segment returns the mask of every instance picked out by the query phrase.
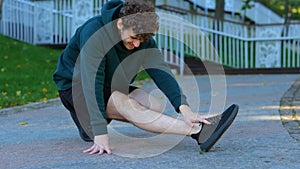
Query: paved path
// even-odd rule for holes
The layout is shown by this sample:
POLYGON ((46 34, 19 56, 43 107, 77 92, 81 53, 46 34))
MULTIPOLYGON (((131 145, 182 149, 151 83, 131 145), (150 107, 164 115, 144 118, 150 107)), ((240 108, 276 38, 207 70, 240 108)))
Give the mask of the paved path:
MULTIPOLYGON (((17 108, 2 110, 0 116, 0 168, 28 168, 32 169, 47 168, 129 168, 234 168, 257 168, 261 169, 268 168, 287 168, 291 169, 300 167, 300 143, 291 137, 281 123, 279 112, 280 99, 300 75, 235 75, 226 77, 226 89, 222 84, 222 79, 216 75, 212 77, 215 87, 212 92, 208 76, 199 76, 195 78, 199 86, 199 90, 194 86, 192 77, 182 77, 178 78, 188 96, 191 103, 197 104, 201 107, 193 107, 196 111, 205 112, 218 110, 228 106, 232 103, 237 103, 240 107, 240 111, 234 123, 214 147, 211 152, 200 154, 199 149, 194 140, 187 137, 183 138, 166 135, 157 135, 139 130, 132 126, 121 122, 112 122, 110 126, 110 140, 116 154, 103 156, 89 155, 80 152, 92 144, 81 141, 67 111, 55 100, 44 108, 36 104, 17 108), (200 91, 200 104, 197 92, 200 91), (132 141, 133 136, 137 141, 132 141), (162 138, 160 140, 150 138, 162 138), (212 101, 214 106, 210 107, 212 101)), ((168 103, 165 110, 167 114, 176 115, 168 103)), ((148 83, 143 85, 147 89, 153 88, 152 84, 148 83)), ((156 90, 153 95, 161 95, 156 90)))

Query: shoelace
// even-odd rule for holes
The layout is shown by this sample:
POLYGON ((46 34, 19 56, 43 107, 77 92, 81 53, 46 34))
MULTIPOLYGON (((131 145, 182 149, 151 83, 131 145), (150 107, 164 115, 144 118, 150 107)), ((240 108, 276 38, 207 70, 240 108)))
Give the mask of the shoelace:
POLYGON ((221 119, 221 115, 217 115, 216 117, 209 118, 208 121, 212 123, 213 124, 214 124, 218 123, 221 119))

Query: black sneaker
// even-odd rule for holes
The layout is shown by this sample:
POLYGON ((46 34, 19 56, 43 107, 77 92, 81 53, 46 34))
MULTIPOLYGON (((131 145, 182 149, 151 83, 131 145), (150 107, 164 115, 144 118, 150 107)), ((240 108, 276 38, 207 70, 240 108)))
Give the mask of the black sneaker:
POLYGON ((201 123, 200 125, 202 126, 200 131, 196 134, 193 134, 192 137, 193 138, 197 141, 198 145, 201 145, 203 143, 211 136, 218 126, 221 119, 221 115, 216 115, 218 116, 212 117, 207 119, 207 121, 211 122, 210 126, 209 124, 201 123))
POLYGON ((210 125, 202 123, 202 127, 199 133, 195 134, 192 135, 192 138, 196 139, 197 143, 201 146, 200 147, 201 150, 206 152, 210 150, 214 144, 218 141, 223 134, 233 122, 237 114, 239 109, 238 105, 234 104, 228 108, 221 114, 215 117, 213 117, 206 120, 210 121, 212 124, 210 125))

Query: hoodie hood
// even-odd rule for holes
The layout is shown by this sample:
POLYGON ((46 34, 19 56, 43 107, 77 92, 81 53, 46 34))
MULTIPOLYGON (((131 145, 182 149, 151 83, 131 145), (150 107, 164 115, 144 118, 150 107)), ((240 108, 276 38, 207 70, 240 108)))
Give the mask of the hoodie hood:
POLYGON ((123 1, 119 0, 112 0, 110 1, 109 1, 103 6, 101 10, 101 14, 103 19, 104 24, 106 24, 118 18, 119 17, 118 15, 120 10, 123 5, 123 1))

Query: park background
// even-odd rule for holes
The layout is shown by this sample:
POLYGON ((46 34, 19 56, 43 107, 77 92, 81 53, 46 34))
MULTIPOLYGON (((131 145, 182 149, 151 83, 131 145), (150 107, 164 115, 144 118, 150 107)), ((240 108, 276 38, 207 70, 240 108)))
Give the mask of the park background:
MULTIPOLYGON (((160 34, 155 37, 166 60, 172 68, 192 104, 199 107, 196 112, 209 112, 210 108, 224 108, 213 103, 210 99, 225 96, 226 107, 234 102, 240 106, 239 114, 229 129, 208 153, 201 152, 193 140, 187 137, 169 149, 162 148, 171 139, 146 146, 141 143, 147 143, 153 134, 138 129, 127 123, 113 121, 108 127, 131 138, 146 138, 147 141, 128 141, 109 132, 114 154, 109 156, 92 156, 81 153, 83 149, 90 147, 92 143, 85 143, 80 138, 69 114, 60 101, 52 77, 59 56, 76 26, 88 18, 99 12, 101 4, 106 0, 1 0, 0 43, 0 151, 0 168, 21 168, 25 169, 50 168, 220 168, 251 168, 298 169, 300 152, 299 148, 300 132, 299 127, 300 101, 299 54, 299 36, 298 29, 299 0, 246 1, 242 0, 156 0, 157 10, 162 13, 160 34), (212 90, 212 79, 219 80, 226 78, 226 90, 212 90), (202 86, 196 88, 191 86, 195 81, 202 86), (182 57, 188 65, 182 69, 182 57), (195 76, 189 76, 188 67, 190 67, 195 76), (214 70, 212 75, 207 73, 207 68, 214 70), (197 91, 201 94, 201 99, 197 95, 197 91), (83 14, 79 11, 90 11, 83 14)), ((155 90, 154 84, 148 79, 146 74, 141 73, 139 84, 145 89, 155 90)), ((163 112, 177 117, 170 105, 163 112)))
MULTIPOLYGON (((207 74, 205 65, 217 70, 212 73, 220 73, 219 68, 224 69, 226 74, 293 73, 299 73, 300 59, 300 26, 299 22, 300 14, 300 1, 294 0, 200 0, 155 0, 157 12, 177 17, 172 20, 162 15, 160 20, 161 26, 159 34, 155 37, 161 50, 170 66, 176 70, 179 75, 187 74, 184 62, 191 69, 194 74, 207 74)), ((48 0, 44 1, 34 0, 0 0, 1 7, 0 42, 0 109, 35 102, 46 101, 59 96, 52 79, 52 74, 55 69, 59 55, 77 27, 87 19, 99 13, 101 6, 106 1, 88 0, 48 0)), ((148 79, 147 74, 139 73, 138 80, 148 79)))

